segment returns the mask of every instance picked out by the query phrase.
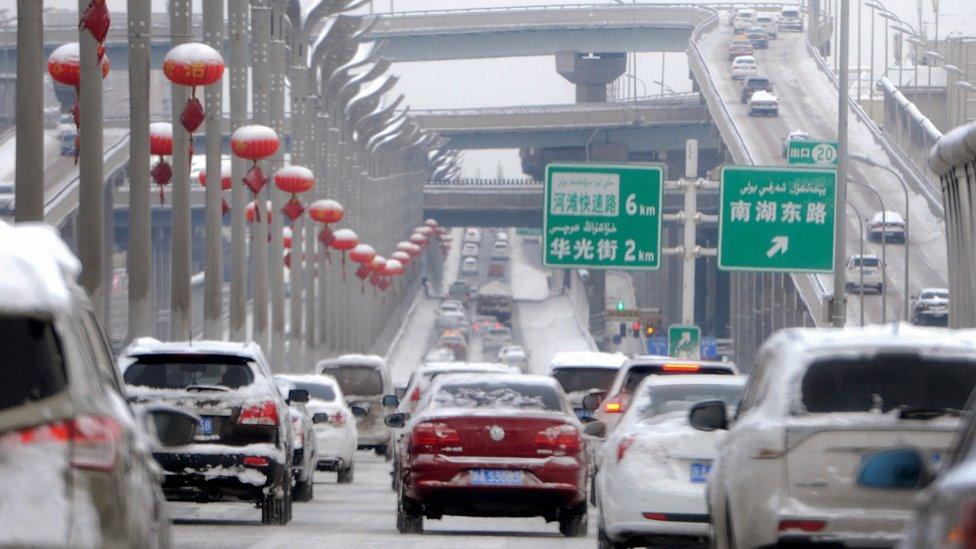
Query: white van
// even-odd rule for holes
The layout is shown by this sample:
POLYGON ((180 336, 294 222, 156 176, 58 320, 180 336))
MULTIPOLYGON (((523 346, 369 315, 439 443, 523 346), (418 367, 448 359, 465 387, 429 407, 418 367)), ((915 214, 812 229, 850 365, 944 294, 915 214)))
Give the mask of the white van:
POLYGON ((786 31, 803 32, 803 20, 802 11, 797 7, 784 7, 781 9, 778 26, 780 31, 786 31))
POLYGON ((747 8, 737 11, 733 19, 733 28, 734 32, 739 33, 744 32, 755 24, 756 16, 755 10, 747 8))

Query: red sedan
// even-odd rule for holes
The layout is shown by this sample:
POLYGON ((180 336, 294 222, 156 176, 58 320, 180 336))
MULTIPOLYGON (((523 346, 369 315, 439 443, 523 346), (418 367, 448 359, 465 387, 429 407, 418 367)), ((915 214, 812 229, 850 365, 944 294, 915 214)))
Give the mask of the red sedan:
POLYGON ((444 515, 499 517, 543 517, 547 522, 558 521, 560 532, 568 537, 585 536, 587 529, 587 460, 580 434, 581 425, 556 381, 548 376, 486 376, 460 374, 440 377, 426 394, 415 417, 400 412, 387 417, 387 425, 404 428, 399 448, 400 480, 397 526, 400 533, 422 533, 424 517, 437 520, 444 515))

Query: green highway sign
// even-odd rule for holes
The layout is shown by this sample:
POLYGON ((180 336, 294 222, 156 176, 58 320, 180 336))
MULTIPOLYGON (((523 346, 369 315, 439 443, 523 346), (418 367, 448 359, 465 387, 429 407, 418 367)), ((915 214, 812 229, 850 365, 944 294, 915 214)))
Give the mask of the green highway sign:
POLYGON ((658 269, 660 264, 663 182, 663 172, 660 167, 637 165, 549 164, 546 168, 543 234, 543 261, 546 266, 563 267, 619 269, 658 269))
POLYGON ((701 331, 698 326, 688 325, 670 325, 668 331, 668 342, 669 356, 676 358, 694 360, 700 360, 701 356, 701 331))
POLYGON ((788 142, 787 161, 790 166, 827 167, 836 167, 838 163, 838 143, 833 141, 792 140, 788 142))
POLYGON ((830 169, 725 166, 722 171, 720 200, 718 262, 721 270, 739 270, 832 273, 833 265, 836 201, 836 170, 830 169))

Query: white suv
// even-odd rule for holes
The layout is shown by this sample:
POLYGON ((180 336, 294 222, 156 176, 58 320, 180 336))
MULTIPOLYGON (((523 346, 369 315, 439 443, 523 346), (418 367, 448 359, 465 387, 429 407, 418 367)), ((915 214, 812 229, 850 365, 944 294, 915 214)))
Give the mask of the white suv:
POLYGON ((884 280, 883 265, 880 259, 876 255, 870 254, 853 254, 850 257, 845 268, 846 275, 846 287, 848 291, 875 289, 880 295, 884 290, 884 280))
POLYGON ((708 497, 715 547, 762 547, 830 542, 843 546, 892 546, 902 537, 917 490, 887 491, 864 487, 859 480, 862 461, 892 446, 912 446, 933 463, 939 461, 952 443, 965 404, 976 383, 976 339, 973 332, 921 329, 903 323, 859 329, 788 329, 775 334, 761 347, 730 428, 724 401, 697 403, 690 412, 691 425, 703 431, 729 429, 710 472, 708 497))

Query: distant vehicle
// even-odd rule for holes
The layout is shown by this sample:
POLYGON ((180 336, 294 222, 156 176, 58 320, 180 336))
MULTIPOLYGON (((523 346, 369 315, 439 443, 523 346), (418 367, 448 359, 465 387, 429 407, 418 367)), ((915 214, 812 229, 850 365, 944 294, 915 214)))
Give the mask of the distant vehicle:
POLYGON ((478 244, 472 242, 468 242, 463 245, 461 255, 465 258, 477 257, 480 253, 480 249, 478 244))
POLYGON ((390 437, 389 429, 383 424, 383 419, 389 411, 383 404, 383 397, 393 391, 388 366, 383 358, 375 355, 365 355, 349 354, 321 361, 317 364, 316 369, 319 373, 333 376, 337 381, 350 408, 358 406, 366 412, 361 418, 357 416, 358 448, 373 449, 376 454, 391 458, 390 437))
POLYGON ((466 305, 472 300, 473 289, 467 281, 463 280, 457 280, 451 284, 448 290, 447 297, 448 299, 461 301, 461 302, 466 305))
POLYGON ((492 247, 491 256, 492 260, 509 260, 509 246, 507 241, 496 241, 492 247))
POLYGON ((480 266, 477 259, 473 257, 467 257, 462 260, 460 271, 462 275, 469 276, 477 276, 480 272, 480 266))
POLYGON ((737 11, 733 19, 733 24, 732 24, 734 32, 738 33, 746 31, 750 27, 754 26, 756 17, 756 11, 750 8, 744 8, 737 11))
POLYGON ((333 471, 338 473, 338 483, 343 484, 354 482, 354 457, 358 444, 358 432, 355 419, 366 411, 358 406, 350 408, 346 403, 340 386, 334 377, 327 375, 310 374, 312 375, 282 375, 276 376, 292 383, 296 388, 308 391, 310 400, 303 406, 311 416, 317 450, 315 468, 320 471, 333 471))
POLYGON ((468 354, 468 340, 462 332, 455 330, 448 330, 443 332, 436 343, 437 347, 447 348, 452 350, 457 360, 463 361, 467 360, 468 354))
POLYGON ((743 55, 735 58, 731 65, 730 73, 733 80, 740 80, 749 76, 754 76, 758 75, 759 69, 758 65, 755 59, 752 55, 743 55))
MULTIPOLYGON (((957 435, 966 404, 976 385, 976 345, 971 332, 956 332, 893 324, 840 330, 784 329, 767 339, 758 352, 737 411, 718 400, 693 405, 689 416, 691 425, 704 432, 728 431, 710 471, 707 494, 716 548, 777 547, 789 546, 895 547, 903 538, 920 485, 911 478, 926 466, 942 462, 957 435), (918 459, 912 462, 893 461, 886 457, 892 446, 917 447, 918 459), (883 490, 880 481, 894 476, 898 490, 883 490)), ((924 547, 950 547, 949 538, 932 537, 924 547)))
POLYGON ((0 503, 0 547, 168 547, 170 540, 170 523, 161 485, 163 476, 151 453, 192 443, 198 417, 161 402, 130 406, 108 341, 83 290, 75 281, 81 270, 80 263, 52 227, 0 224, 0 344, 4 354, 0 387, 0 503))
POLYGON ((505 273, 505 264, 500 262, 493 262, 489 264, 488 272, 488 276, 492 278, 499 278, 504 277, 505 273))
POLYGON ((548 366, 548 374, 558 381, 567 395, 569 401, 580 419, 592 419, 592 413, 584 408, 583 403, 584 396, 593 392, 601 393, 605 396, 610 389, 620 368, 628 358, 624 355, 619 353, 589 352, 559 352, 552 356, 548 366))
POLYGON ((880 294, 884 291, 884 284, 881 259, 877 256, 872 254, 859 255, 861 254, 851 254, 845 268, 846 274, 846 287, 848 291, 874 289, 880 294))
POLYGON ((743 37, 734 39, 728 46, 728 59, 731 61, 740 56, 750 56, 754 54, 754 49, 750 41, 747 38, 743 37))
POLYGON ((492 327, 501 325, 496 317, 489 315, 477 315, 472 322, 472 328, 476 334, 480 334, 492 327))
POLYGON ((949 304, 949 291, 945 288, 926 288, 919 291, 917 295, 912 295, 911 318, 911 323, 919 325, 948 326, 949 304))
POLYGON ((511 330, 506 326, 490 328, 484 335, 482 344, 483 352, 487 354, 495 352, 501 348, 512 343, 513 339, 511 330))
POLYGON ((0 216, 11 216, 15 214, 15 186, 13 183, 5 182, 0 182, 0 216))
MULTIPOLYGON (((250 501, 260 507, 263 524, 285 525, 291 520, 293 435, 288 403, 274 384, 270 368, 258 345, 212 341, 161 342, 150 338, 136 339, 123 353, 120 364, 130 400, 137 403, 165 402, 200 415, 199 427, 192 444, 157 452, 153 455, 165 472, 163 489, 168 499, 180 501, 212 501, 223 499, 250 501)), ((307 391, 291 391, 286 400, 308 399, 307 391)))
POLYGON ((438 308, 438 314, 442 314, 450 312, 459 312, 463 313, 465 310, 464 304, 460 300, 454 299, 444 299, 440 304, 438 308))
POLYGON ((869 233, 869 237, 872 241, 881 242, 883 234, 885 243, 905 243, 905 221, 900 213, 893 211, 879 212, 873 214, 872 218, 868 221, 867 226, 869 233))
MULTIPOLYGON (((708 473, 718 452, 717 447, 725 436, 725 431, 701 432, 690 426, 688 412, 692 406, 702 401, 721 401, 732 408, 739 402, 746 376, 692 375, 688 376, 648 376, 636 389, 633 405, 622 415, 619 425, 605 441, 599 451, 601 466, 593 485, 600 514, 598 541, 601 547, 653 545, 664 537, 677 546, 693 545, 706 546, 709 540, 709 525, 705 491, 708 473), (652 509, 660 517, 648 521, 647 512, 652 509)), ((598 432, 606 428, 597 422, 586 426, 585 432, 598 432)))
POLYGON ((780 32, 785 31, 802 32, 804 28, 802 11, 796 7, 783 7, 780 12, 778 25, 780 32))
POLYGON ((59 118, 59 122, 57 127, 58 131, 59 149, 61 156, 73 156, 76 152, 76 142, 78 135, 78 131, 74 124, 73 116, 70 114, 64 114, 59 118))
POLYGON ((809 141, 811 137, 810 133, 799 129, 790 132, 786 138, 782 142, 782 157, 787 158, 790 142, 795 141, 809 141))
POLYGON ((424 363, 433 362, 452 362, 456 360, 454 351, 448 348, 438 347, 429 350, 425 355, 423 359, 424 363))
MULTIPOLYGON (((312 500, 314 496, 314 474, 318 462, 317 451, 317 442, 314 430, 312 417, 305 407, 307 399, 302 397, 295 399, 289 399, 289 418, 292 426, 293 444, 293 456, 291 465, 294 482, 292 489, 292 499, 297 502, 306 502, 312 500)), ((283 397, 287 398, 291 391, 299 389, 308 392, 303 388, 299 388, 292 382, 279 376, 275 376, 275 381, 281 392, 283 397)))
POLYGON ((498 352, 497 359, 500 363, 515 367, 525 374, 528 367, 528 355, 522 347, 517 345, 503 346, 498 352))
POLYGON ((495 237, 496 241, 501 241, 508 242, 509 238, 507 232, 503 231, 499 231, 495 233, 495 237))
POLYGON ((511 289, 505 284, 500 281, 492 281, 482 286, 478 291, 476 298, 476 312, 480 315, 489 315, 495 317, 500 323, 506 323, 510 321, 512 313, 513 301, 511 289))
POLYGON ((769 36, 763 28, 758 26, 747 28, 746 36, 755 49, 767 49, 769 46, 769 36))
POLYGON ((759 13, 756 17, 756 25, 764 30, 770 39, 777 39, 779 29, 778 22, 778 18, 775 14, 763 13, 759 13))
POLYGON ((441 331, 448 330, 457 330, 463 333, 466 337, 470 337, 470 325, 466 314, 459 311, 445 312, 437 318, 436 324, 436 328, 441 331))
POLYGON ((482 236, 480 230, 476 228, 468 228, 465 232, 463 240, 464 243, 469 243, 480 244, 482 241, 482 236))
POLYGON ((773 83, 769 78, 762 76, 748 76, 743 79, 742 89, 740 95, 740 100, 745 105, 756 91, 773 92, 773 83))
POLYGON ((544 376, 503 375, 486 378, 476 374, 455 374, 438 379, 425 397, 419 413, 411 417, 400 412, 387 417, 388 426, 404 429, 403 444, 399 444, 400 486, 397 510, 397 528, 402 533, 422 533, 424 518, 439 518, 445 515, 478 516, 541 516, 549 521, 558 521, 560 533, 568 537, 583 537, 587 531, 587 461, 580 435, 581 425, 571 411, 556 381, 544 376))
POLYGON ((753 94, 749 101, 749 116, 778 116, 779 101, 778 97, 768 92, 760 91, 753 94))
POLYGON ((621 415, 629 406, 635 389, 644 378, 650 375, 700 375, 704 374, 735 375, 739 373, 734 363, 717 361, 690 361, 658 356, 637 356, 626 361, 619 369, 610 389, 602 400, 598 393, 590 401, 595 404, 600 406, 588 406, 595 409, 594 417, 606 424, 609 433, 617 423, 621 415))

